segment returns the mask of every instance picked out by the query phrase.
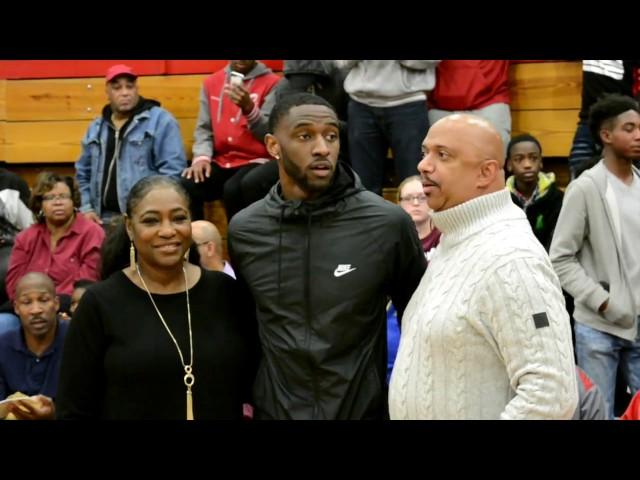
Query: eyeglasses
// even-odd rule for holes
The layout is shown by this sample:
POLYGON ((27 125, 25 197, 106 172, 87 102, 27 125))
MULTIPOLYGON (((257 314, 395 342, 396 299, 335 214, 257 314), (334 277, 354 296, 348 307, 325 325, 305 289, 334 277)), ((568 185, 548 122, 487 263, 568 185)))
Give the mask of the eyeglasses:
POLYGON ((419 204, 423 204, 427 202, 427 198, 426 195, 422 194, 416 194, 414 195, 409 195, 400 197, 400 201, 404 203, 413 203, 417 201, 419 204))
POLYGON ((59 194, 47 194, 42 196, 42 200, 45 201, 64 200, 68 200, 72 198, 71 194, 69 193, 63 193, 59 194))

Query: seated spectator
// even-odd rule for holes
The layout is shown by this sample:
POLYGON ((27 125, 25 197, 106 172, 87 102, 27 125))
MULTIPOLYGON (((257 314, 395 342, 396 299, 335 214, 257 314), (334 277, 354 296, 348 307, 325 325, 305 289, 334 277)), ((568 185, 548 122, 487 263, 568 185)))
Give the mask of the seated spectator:
POLYGON ((240 189, 240 183, 243 177, 255 168, 271 159, 263 143, 264 133, 258 131, 261 106, 280 78, 262 63, 255 60, 231 60, 228 66, 206 78, 201 90, 199 111, 194 136, 192 165, 183 171, 183 183, 191 198, 191 208, 195 221, 204 218, 203 202, 223 198, 228 219, 245 206, 240 189))
POLYGON ((235 279, 235 274, 231 266, 223 257, 222 239, 217 228, 213 223, 203 220, 192 222, 192 238, 199 255, 199 265, 206 270, 220 271, 225 273, 235 279))
MULTIPOLYGON (((29 201, 30 192, 26 182, 16 175, 0 167, 0 306, 8 302, 6 291, 5 279, 9 261, 16 235, 22 230, 33 224, 33 215, 25 203, 29 201)), ((0 334, 7 328, 0 313, 0 334)), ((17 321, 10 324, 17 327, 17 321)))
POLYGON ((84 278, 97 280, 100 250, 105 234, 102 228, 76 212, 80 200, 77 187, 72 177, 59 175, 43 171, 36 180, 30 206, 38 222, 17 235, 10 259, 6 280, 8 297, 13 299, 18 279, 29 272, 44 272, 54 281, 57 294, 72 295, 74 281, 84 278))
MULTIPOLYGON (((23 178, 5 168, 0 166, 0 191, 7 190, 13 190, 18 192, 20 200, 27 206, 29 203, 31 194, 29 186, 23 178)), ((5 165, 5 162, 0 161, 0 165, 5 165)))
POLYGON ((23 401, 18 404, 10 404, 9 410, 17 419, 38 419, 53 418, 53 401, 56 397, 61 357, 64 340, 68 326, 67 322, 57 320, 57 313, 59 305, 53 281, 45 274, 31 271, 18 280, 16 287, 14 305, 21 324, 21 328, 0 335, 0 400, 19 392, 28 396, 37 396, 41 406, 28 401, 23 401))
POLYGON ((95 283, 94 281, 85 279, 79 279, 74 284, 74 289, 71 297, 70 312, 72 316, 79 303, 87 288, 91 285, 95 283))
POLYGON ((441 233, 433 224, 431 217, 432 209, 428 206, 426 194, 424 194, 422 182, 419 176, 415 175, 404 180, 398 187, 398 203, 411 217, 415 225, 422 244, 423 250, 428 261, 430 256, 429 252, 438 245, 441 233))
POLYGON ((555 182, 555 176, 553 172, 545 173, 541 171, 543 167, 542 150, 540 143, 536 138, 528 134, 524 134, 511 139, 507 149, 507 171, 513 174, 506 181, 507 188, 511 193, 513 202, 524 210, 535 235, 548 252, 552 237, 562 205, 563 193, 557 186, 555 182))
POLYGON ((436 70, 436 80, 435 87, 429 97, 429 123, 433 124, 445 116, 455 113, 469 113, 483 118, 493 125, 499 133, 505 146, 509 143, 511 132, 511 121, 509 89, 509 60, 442 60, 436 70))
MULTIPOLYGON (((284 60, 284 78, 274 87, 266 98, 260 110, 260 114, 252 124, 251 128, 252 132, 257 139, 262 140, 268 132, 268 120, 274 105, 289 95, 305 92, 314 94, 327 100, 335 109, 339 120, 341 143, 339 161, 349 164, 347 133, 347 113, 349 98, 344 89, 344 80, 346 76, 346 72, 338 67, 333 60, 284 60)), ((265 197, 271 188, 279 179, 277 162, 273 159, 247 172, 240 181, 236 205, 238 211, 265 197)))
POLYGON ((97 223, 109 222, 114 217, 118 217, 125 211, 126 199, 131 188, 141 178, 156 174, 178 177, 187 165, 179 126, 172 114, 160 106, 158 101, 144 98, 138 94, 137 76, 131 68, 125 65, 113 65, 106 73, 106 91, 109 102, 103 109, 101 117, 91 123, 82 142, 82 153, 76 164, 76 169, 81 197, 81 210, 87 218, 97 223))

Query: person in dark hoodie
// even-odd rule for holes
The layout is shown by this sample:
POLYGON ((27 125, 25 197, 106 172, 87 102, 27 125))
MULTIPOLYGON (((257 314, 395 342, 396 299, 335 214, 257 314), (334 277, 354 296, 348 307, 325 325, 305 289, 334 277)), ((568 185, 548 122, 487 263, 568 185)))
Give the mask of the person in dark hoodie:
POLYGON ((506 181, 507 188, 511 193, 513 202, 524 210, 530 223, 535 236, 548 252, 550 247, 553 233, 562 205, 563 193, 557 186, 555 182, 555 176, 553 172, 545 173, 541 171, 543 167, 542 148, 539 141, 529 133, 514 137, 509 143, 507 149, 507 171, 513 174, 506 181))
POLYGON ((106 76, 106 92, 110 103, 103 108, 102 116, 92 122, 82 142, 82 153, 75 166, 81 195, 81 210, 88 219, 100 224, 122 214, 126 208, 126 200, 132 186, 140 179, 155 174, 178 177, 187 165, 178 123, 171 113, 161 107, 158 101, 144 98, 138 94, 137 77, 132 68, 126 65, 118 64, 108 69, 106 76))
POLYGON ((198 221, 204 217, 203 202, 223 199, 228 220, 245 205, 240 190, 240 183, 245 175, 271 159, 263 143, 264 132, 260 131, 260 109, 266 98, 281 78, 260 62, 253 60, 231 60, 227 67, 207 77, 201 89, 199 111, 194 134, 193 155, 191 166, 182 172, 183 184, 190 196, 193 219, 198 221))
POLYGON ((307 92, 286 96, 276 104, 270 116, 266 147, 278 163, 280 179, 266 197, 238 213, 230 223, 228 233, 230 257, 239 281, 248 287, 256 303, 262 355, 253 390, 255 419, 388 419, 386 377, 386 303, 389 295, 398 309, 400 318, 427 265, 413 221, 401 208, 366 190, 353 170, 337 160, 340 146, 339 123, 335 110, 326 100, 307 92))

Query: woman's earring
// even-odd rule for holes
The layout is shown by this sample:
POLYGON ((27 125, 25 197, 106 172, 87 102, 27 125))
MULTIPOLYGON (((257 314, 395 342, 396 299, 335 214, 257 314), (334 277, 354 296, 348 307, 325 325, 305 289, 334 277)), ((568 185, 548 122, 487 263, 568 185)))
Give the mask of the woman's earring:
POLYGON ((190 248, 188 248, 183 257, 183 259, 186 263, 188 261, 190 253, 190 248))
POLYGON ((136 252, 133 241, 130 241, 130 266, 131 270, 135 272, 136 270, 136 252))

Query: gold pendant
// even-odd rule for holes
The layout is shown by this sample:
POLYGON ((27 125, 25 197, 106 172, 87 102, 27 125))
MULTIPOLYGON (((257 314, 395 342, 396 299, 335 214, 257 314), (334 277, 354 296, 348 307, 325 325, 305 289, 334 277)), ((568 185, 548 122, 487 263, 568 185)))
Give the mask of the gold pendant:
POLYGON ((190 389, 187 390, 186 399, 186 419, 189 420, 194 420, 193 410, 192 393, 190 389))
POLYGON ((191 388, 195 381, 194 375, 192 373, 192 368, 189 364, 184 367, 185 371, 184 382, 187 387, 186 398, 187 416, 187 420, 194 420, 193 407, 193 402, 191 388))

